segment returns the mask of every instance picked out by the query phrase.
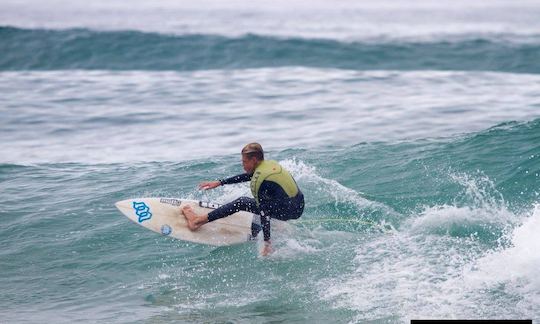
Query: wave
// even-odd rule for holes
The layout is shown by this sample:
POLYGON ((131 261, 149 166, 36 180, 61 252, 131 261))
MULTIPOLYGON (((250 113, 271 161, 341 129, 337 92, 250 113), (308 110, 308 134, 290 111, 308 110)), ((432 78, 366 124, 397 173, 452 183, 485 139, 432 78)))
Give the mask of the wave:
POLYGON ((364 197, 384 204, 400 215, 424 215, 428 221, 432 218, 441 219, 450 214, 454 217, 458 214, 471 221, 470 215, 481 212, 491 219, 496 215, 503 215, 501 222, 492 219, 486 222, 486 218, 479 216, 469 224, 463 224, 466 228, 453 228, 451 219, 439 229, 443 231, 455 231, 458 236, 471 234, 479 223, 487 229, 491 227, 490 223, 506 223, 505 215, 511 213, 520 213, 538 201, 538 179, 540 179, 540 170, 538 162, 540 158, 540 118, 529 122, 519 123, 515 122, 503 123, 481 132, 449 138, 392 143, 363 143, 337 151, 325 153, 318 159, 333 161, 330 169, 345 170, 331 177, 350 188, 365 192, 364 197))
POLYGON ((513 41, 512 35, 483 35, 427 42, 402 40, 398 41, 381 40, 377 41, 347 42, 323 39, 285 38, 249 34, 239 37, 228 37, 216 35, 169 35, 131 31, 99 31, 84 29, 50 30, 42 29, 24 29, 0 26, 0 44, 3 54, 0 58, 0 70, 53 70, 76 69, 125 70, 184 70, 235 69, 269 67, 298 66, 360 70, 435 70, 494 71, 524 73, 540 73, 540 43, 537 37, 530 37, 527 42, 513 41))

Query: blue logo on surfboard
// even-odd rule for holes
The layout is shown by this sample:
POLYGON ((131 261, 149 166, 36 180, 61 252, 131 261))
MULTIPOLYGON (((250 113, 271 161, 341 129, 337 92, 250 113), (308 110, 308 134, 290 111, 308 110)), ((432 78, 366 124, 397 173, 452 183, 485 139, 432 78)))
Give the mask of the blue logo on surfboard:
POLYGON ((133 202, 133 207, 135 210, 135 212, 138 217, 138 222, 141 223, 146 220, 150 219, 152 216, 150 209, 144 202, 133 202))
POLYGON ((170 235, 172 231, 172 228, 168 225, 166 224, 161 227, 161 233, 164 235, 170 235))

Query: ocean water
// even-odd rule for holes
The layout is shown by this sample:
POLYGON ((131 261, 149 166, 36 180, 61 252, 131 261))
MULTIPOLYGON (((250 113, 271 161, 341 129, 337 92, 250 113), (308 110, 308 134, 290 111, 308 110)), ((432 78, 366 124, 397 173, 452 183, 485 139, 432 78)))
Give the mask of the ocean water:
POLYGON ((254 3, 249 1, 129 1, 5 0, 0 3, 0 221, 0 289, 0 323, 268 323, 405 323, 418 318, 540 319, 540 84, 540 3, 536 1, 327 1, 254 3), (267 258, 257 255, 262 242, 218 248, 179 241, 157 235, 130 222, 115 209, 114 201, 135 197, 180 197, 224 203, 250 192, 246 183, 200 192, 197 183, 242 173, 239 150, 251 141, 261 142, 269 158, 277 160, 291 171, 306 196, 306 211, 289 232, 273 233, 275 252, 267 258))

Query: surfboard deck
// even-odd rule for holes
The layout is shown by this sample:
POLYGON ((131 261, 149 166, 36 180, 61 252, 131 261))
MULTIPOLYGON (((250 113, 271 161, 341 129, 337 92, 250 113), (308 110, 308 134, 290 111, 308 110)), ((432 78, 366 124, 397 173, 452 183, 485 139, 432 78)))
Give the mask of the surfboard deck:
POLYGON ((251 225, 254 220, 254 214, 242 211, 221 219, 205 224, 195 231, 191 231, 187 226, 187 222, 180 209, 189 204, 197 214, 206 214, 220 205, 201 201, 172 198, 135 198, 116 202, 115 205, 124 215, 137 224, 155 232, 181 240, 216 246, 223 246, 243 243, 253 240, 251 233, 251 225))

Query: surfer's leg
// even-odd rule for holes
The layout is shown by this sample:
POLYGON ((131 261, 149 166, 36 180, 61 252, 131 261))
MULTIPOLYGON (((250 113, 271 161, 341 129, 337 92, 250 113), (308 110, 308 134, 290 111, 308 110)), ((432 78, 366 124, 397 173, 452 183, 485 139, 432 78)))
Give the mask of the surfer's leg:
POLYGON ((197 215, 189 205, 187 205, 182 208, 182 212, 185 216, 188 224, 188 228, 192 231, 196 230, 203 225, 208 222, 208 215, 197 215))
MULTIPOLYGON (((231 215, 239 211, 245 211, 250 212, 259 215, 260 211, 256 203, 255 199, 246 197, 241 197, 230 203, 224 205, 212 211, 208 215, 208 221, 212 221, 218 219, 231 215)), ((251 227, 252 231, 252 236, 255 238, 261 229, 260 225, 254 222, 251 227)))
POLYGON ((245 211, 257 214, 259 213, 259 209, 257 206, 255 199, 246 197, 241 197, 220 207, 208 213, 208 221, 210 222, 222 218, 226 217, 235 213, 239 211, 245 211))

